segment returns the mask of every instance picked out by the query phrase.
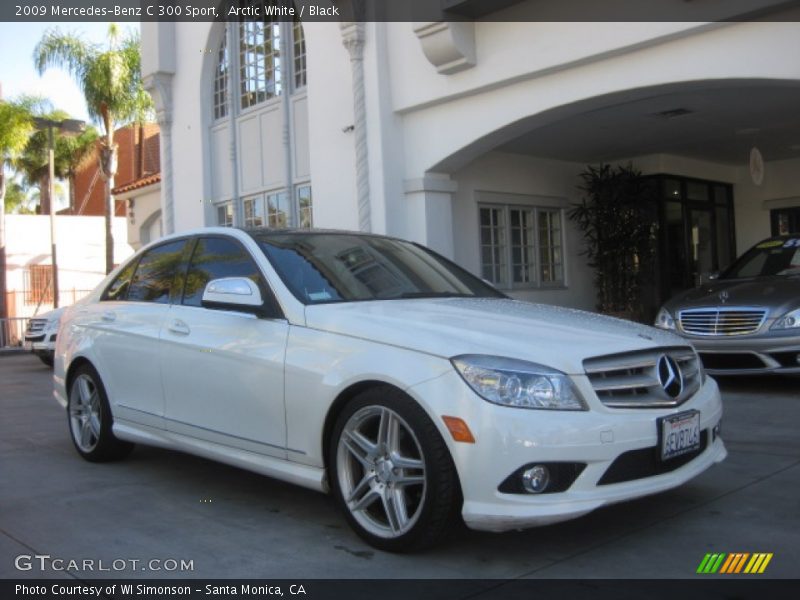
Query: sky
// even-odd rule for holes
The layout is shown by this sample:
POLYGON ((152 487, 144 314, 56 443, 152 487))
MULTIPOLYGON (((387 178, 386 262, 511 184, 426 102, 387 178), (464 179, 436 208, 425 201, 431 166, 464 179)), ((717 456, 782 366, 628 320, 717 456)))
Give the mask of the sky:
MULTIPOLYGON (((63 110, 75 118, 89 121, 85 104, 80 90, 69 74, 62 70, 50 67, 41 78, 34 67, 33 56, 34 48, 47 29, 57 26, 62 32, 79 33, 85 40, 96 43, 105 43, 107 37, 108 23, 85 22, 81 23, 15 23, 1 22, 0 27, 0 82, 3 98, 11 99, 23 94, 39 95, 50 99, 55 108, 63 110)), ((132 26, 139 27, 135 24, 120 24, 123 33, 132 26)))

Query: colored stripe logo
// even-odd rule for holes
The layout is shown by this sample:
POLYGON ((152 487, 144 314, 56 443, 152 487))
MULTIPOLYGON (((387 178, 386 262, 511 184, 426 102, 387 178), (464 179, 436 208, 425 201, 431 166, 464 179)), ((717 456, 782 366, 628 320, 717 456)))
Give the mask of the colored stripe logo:
POLYGON ((707 553, 696 570, 697 574, 762 574, 766 569, 773 556, 773 553, 707 553))

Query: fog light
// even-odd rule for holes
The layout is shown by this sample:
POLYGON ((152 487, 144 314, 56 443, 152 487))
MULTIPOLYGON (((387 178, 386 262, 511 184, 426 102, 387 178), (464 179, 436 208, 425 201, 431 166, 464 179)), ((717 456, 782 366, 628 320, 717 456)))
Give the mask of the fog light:
POLYGON ((721 419, 715 426, 712 431, 713 436, 712 437, 712 441, 716 440, 720 435, 721 431, 721 419))
POLYGON ((545 491, 550 483, 550 474, 547 466, 538 465, 526 470, 522 474, 522 480, 523 488, 528 492, 537 494, 545 491))

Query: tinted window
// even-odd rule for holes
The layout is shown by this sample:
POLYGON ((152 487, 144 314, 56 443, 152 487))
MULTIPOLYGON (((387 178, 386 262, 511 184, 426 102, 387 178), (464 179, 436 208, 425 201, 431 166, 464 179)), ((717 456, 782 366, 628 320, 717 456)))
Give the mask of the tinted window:
POLYGON ((307 304, 333 302, 407 298, 421 298, 462 296, 467 297, 504 297, 501 293, 449 261, 423 248, 410 243, 387 238, 341 234, 310 234, 270 234, 254 236, 284 282, 298 299, 307 304))
POLYGON ((106 290, 101 300, 117 301, 125 300, 128 292, 133 274, 138 260, 133 260, 121 271, 106 290))
POLYGON ((164 244, 153 248, 144 254, 140 260, 128 293, 127 300, 160 303, 168 303, 170 296, 170 287, 182 260, 183 254, 187 241, 186 239, 164 244))
POLYGON ((214 237, 199 239, 192 256, 184 288, 182 304, 192 306, 201 306, 202 295, 206 285, 210 280, 228 277, 245 277, 251 279, 262 289, 260 272, 249 254, 238 243, 231 239, 214 237))

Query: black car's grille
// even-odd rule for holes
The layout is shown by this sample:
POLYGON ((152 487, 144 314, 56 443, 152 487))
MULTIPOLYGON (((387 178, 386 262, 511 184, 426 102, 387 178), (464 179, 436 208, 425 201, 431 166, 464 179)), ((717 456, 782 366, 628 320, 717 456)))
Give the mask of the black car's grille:
POLYGON ((679 312, 679 323, 683 332, 694 335, 711 336, 730 336, 751 334, 757 331, 761 326, 766 318, 767 313, 766 309, 726 307, 724 308, 704 308, 683 310, 679 312))
POLYGON ((660 460, 658 447, 650 447, 626 452, 617 457, 598 481, 598 485, 605 485, 641 479, 662 474, 673 471, 688 463, 701 454, 706 448, 708 444, 708 431, 702 430, 700 437, 700 448, 696 451, 679 456, 666 461, 660 460))

